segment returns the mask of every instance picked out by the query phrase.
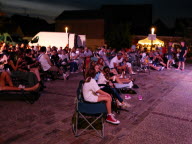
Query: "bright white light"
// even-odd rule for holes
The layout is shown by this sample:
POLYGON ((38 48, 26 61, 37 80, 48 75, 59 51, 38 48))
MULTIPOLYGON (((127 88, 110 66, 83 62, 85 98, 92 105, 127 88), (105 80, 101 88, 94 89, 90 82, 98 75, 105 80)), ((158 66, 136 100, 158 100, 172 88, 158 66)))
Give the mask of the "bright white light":
POLYGON ((151 34, 154 34, 155 28, 151 28, 151 34))
POLYGON ((65 27, 65 32, 68 33, 68 27, 65 27))

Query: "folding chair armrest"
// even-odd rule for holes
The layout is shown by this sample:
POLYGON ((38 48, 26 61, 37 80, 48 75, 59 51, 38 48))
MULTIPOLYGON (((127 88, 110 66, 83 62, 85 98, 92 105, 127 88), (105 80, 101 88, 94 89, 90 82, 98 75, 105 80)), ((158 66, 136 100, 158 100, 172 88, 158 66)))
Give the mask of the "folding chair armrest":
POLYGON ((98 84, 98 86, 104 86, 109 87, 109 85, 105 84, 98 84))

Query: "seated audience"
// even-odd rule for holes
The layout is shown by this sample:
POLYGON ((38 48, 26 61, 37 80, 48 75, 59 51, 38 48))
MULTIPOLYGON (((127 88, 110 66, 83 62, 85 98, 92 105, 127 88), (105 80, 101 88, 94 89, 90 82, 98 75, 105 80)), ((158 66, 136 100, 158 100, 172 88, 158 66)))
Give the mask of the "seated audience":
POLYGON ((93 69, 89 69, 87 73, 85 78, 85 82, 83 86, 83 94, 85 101, 92 102, 94 103, 97 102, 105 101, 106 103, 107 113, 107 117, 106 121, 113 124, 119 124, 120 122, 119 120, 115 119, 115 118, 111 111, 111 102, 112 100, 110 94, 106 93, 107 92, 102 91, 94 79, 95 75, 95 70, 93 69))

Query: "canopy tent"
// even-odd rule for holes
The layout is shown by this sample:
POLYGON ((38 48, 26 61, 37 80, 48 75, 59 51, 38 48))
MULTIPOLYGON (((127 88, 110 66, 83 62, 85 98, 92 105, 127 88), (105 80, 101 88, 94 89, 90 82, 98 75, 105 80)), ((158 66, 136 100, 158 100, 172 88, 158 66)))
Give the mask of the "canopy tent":
MULTIPOLYGON (((148 39, 148 37, 144 39, 138 41, 139 44, 146 45, 151 45, 152 43, 152 41, 148 39)), ((163 41, 156 38, 156 40, 153 40, 153 45, 160 45, 164 46, 164 42, 163 41)))

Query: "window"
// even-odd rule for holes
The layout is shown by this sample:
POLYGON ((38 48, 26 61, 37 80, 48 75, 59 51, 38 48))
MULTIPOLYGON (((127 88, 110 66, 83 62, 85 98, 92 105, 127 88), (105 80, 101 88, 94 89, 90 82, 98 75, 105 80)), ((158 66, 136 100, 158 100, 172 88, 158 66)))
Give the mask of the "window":
POLYGON ((35 37, 32 41, 31 39, 31 43, 37 43, 39 39, 39 36, 35 37))

